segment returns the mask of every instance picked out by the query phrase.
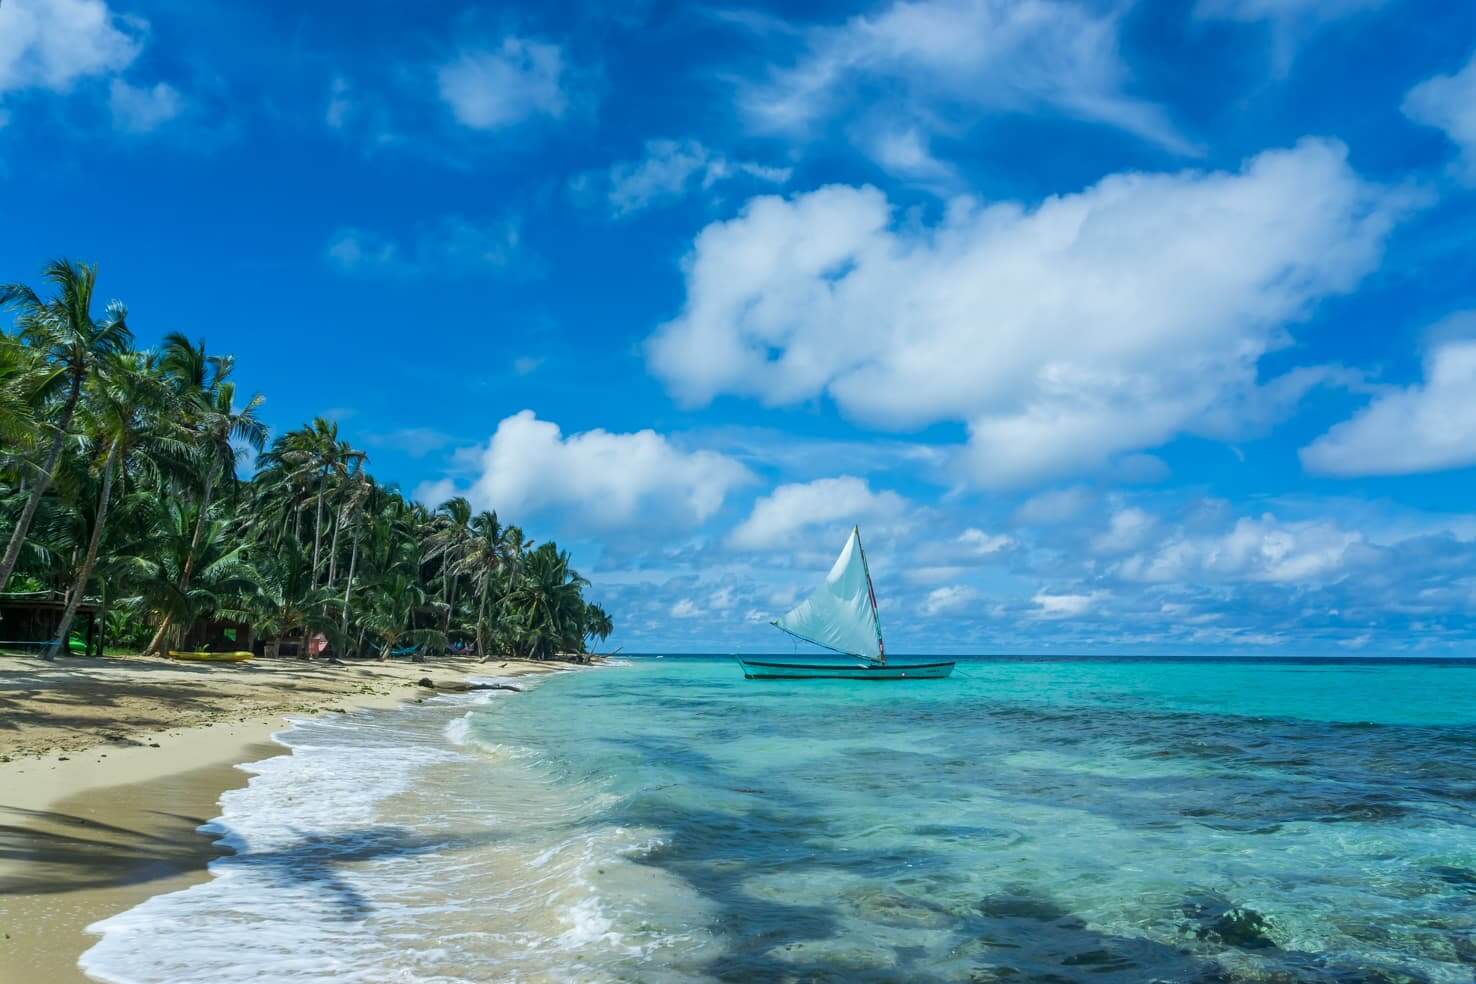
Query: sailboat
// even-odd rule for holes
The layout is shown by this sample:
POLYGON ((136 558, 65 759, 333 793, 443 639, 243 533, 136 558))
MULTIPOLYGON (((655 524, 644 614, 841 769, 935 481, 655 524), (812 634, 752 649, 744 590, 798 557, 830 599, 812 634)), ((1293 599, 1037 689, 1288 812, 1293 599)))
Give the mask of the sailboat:
POLYGON ((837 678, 874 680, 935 679, 949 676, 955 665, 954 661, 895 663, 887 660, 873 586, 857 526, 853 530, 824 582, 799 604, 771 624, 794 637, 848 658, 798 663, 736 657, 747 679, 837 678))

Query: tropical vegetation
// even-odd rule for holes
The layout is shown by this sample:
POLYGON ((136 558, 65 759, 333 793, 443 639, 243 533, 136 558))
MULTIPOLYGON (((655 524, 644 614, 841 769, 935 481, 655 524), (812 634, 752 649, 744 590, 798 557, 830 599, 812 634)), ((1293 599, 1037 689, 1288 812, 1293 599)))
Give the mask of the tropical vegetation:
POLYGON ((287 641, 299 655, 321 633, 335 656, 421 659, 452 649, 535 659, 582 652, 614 629, 609 615, 584 597, 588 584, 554 542, 533 544, 518 527, 457 497, 432 510, 377 481, 366 471, 367 455, 342 437, 335 422, 320 418, 272 438, 260 417, 262 398, 237 392, 234 360, 176 332, 152 350, 137 349, 125 306, 116 301, 98 305, 94 267, 58 260, 46 266, 42 291, 19 283, 0 287, 0 304, 13 315, 13 327, 0 333, 0 592, 34 591, 64 601, 59 629, 44 655, 61 653, 83 602, 95 607, 106 644, 157 653, 177 647, 202 623, 245 624, 261 639, 287 641))

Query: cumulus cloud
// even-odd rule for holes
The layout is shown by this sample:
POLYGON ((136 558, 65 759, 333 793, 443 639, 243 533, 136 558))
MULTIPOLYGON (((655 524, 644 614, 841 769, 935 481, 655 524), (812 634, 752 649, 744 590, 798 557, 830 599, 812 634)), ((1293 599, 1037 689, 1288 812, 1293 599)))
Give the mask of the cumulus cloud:
POLYGON ((507 268, 521 257, 521 223, 513 217, 478 223, 459 216, 448 216, 421 228, 408 239, 398 239, 370 230, 352 227, 341 228, 329 239, 324 255, 330 265, 343 274, 372 276, 425 277, 460 276, 507 268))
POLYGON ((1050 490, 1036 494, 1025 501, 1015 510, 1014 517, 1016 522, 1029 525, 1053 525, 1066 522, 1074 518, 1089 505, 1091 498, 1083 488, 1075 487, 1066 489, 1050 490))
POLYGON ((763 183, 782 184, 789 180, 790 168, 764 166, 755 162, 731 160, 696 140, 653 139, 646 142, 640 160, 616 162, 608 172, 606 198, 613 215, 624 216, 655 205, 679 199, 694 189, 708 189, 721 182, 743 177, 763 183))
POLYGON ((1116 456, 1156 446, 1182 433, 1222 434, 1227 403, 1252 408, 1282 399, 1281 388, 1258 383, 1259 357, 1287 342, 1286 326, 1326 296, 1348 291, 1376 264, 1389 229, 1417 201, 1411 194, 1365 182, 1349 167, 1342 144, 1309 138, 1292 148, 1258 154, 1237 173, 1116 174, 1081 192, 1049 198, 1036 207, 957 200, 937 225, 895 224, 888 200, 873 187, 828 186, 790 199, 768 196, 752 199, 735 219, 706 226, 687 260, 685 307, 647 342, 648 364, 681 402, 697 406, 727 392, 783 406, 827 395, 852 419, 893 429, 962 420, 971 434, 959 468, 975 484, 992 487, 1020 485, 1102 467, 1116 456))
POLYGON ((1461 172, 1466 181, 1476 183, 1476 54, 1455 74, 1434 76, 1411 89, 1404 99, 1403 111, 1412 120, 1441 130, 1459 148, 1461 156, 1461 172))
POLYGON ((1258 518, 1241 517, 1228 532, 1206 535, 1178 532, 1147 550, 1122 560, 1114 572, 1125 580, 1158 583, 1203 583, 1221 581, 1283 583, 1314 583, 1344 575, 1348 566, 1362 557, 1366 541, 1361 532, 1345 530, 1332 521, 1281 522, 1269 512, 1258 518))
MULTIPOLYGON (((1015 112, 1048 111, 1118 127, 1176 152, 1194 151, 1157 106, 1126 94, 1127 72, 1119 53, 1118 26, 1120 10, 1090 10, 1087 5, 1051 0, 896 0, 874 12, 856 15, 841 24, 813 29, 803 34, 803 50, 791 64, 775 68, 763 81, 740 89, 740 108, 752 125, 762 130, 801 134, 821 121, 855 111, 856 93, 864 92, 879 115, 923 121, 976 118, 980 110, 1015 112)), ((892 141, 875 144, 881 163, 908 167, 922 161, 920 140, 910 148, 892 141)))
POLYGON ((64 91, 81 78, 115 73, 129 66, 142 48, 145 23, 134 18, 119 18, 103 0, 15 0, 0 5, 0 93, 36 88, 64 91))
POLYGON ((1140 545, 1156 524, 1156 519, 1151 514, 1135 507, 1127 507, 1113 512, 1107 529, 1093 537, 1091 544, 1094 551, 1100 554, 1113 554, 1131 551, 1140 545))
POLYGON ((977 528, 969 528, 957 537, 957 542, 967 550, 978 556, 984 556, 993 554, 1012 545, 1014 541, 1010 536, 999 534, 988 534, 977 528))
POLYGON ((467 496, 476 508, 496 509, 517 517, 565 509, 570 521, 600 528, 693 526, 714 515, 732 490, 753 480, 750 472, 735 460, 709 451, 683 451, 652 429, 620 434, 597 429, 565 436, 556 424, 540 419, 529 409, 502 420, 488 443, 472 460, 478 475, 465 488, 446 480, 417 489, 417 498, 433 504, 458 493, 467 496))
POLYGON ((133 133, 148 133, 183 112, 183 101, 178 91, 168 84, 160 82, 150 87, 135 86, 116 77, 110 84, 109 104, 114 123, 119 129, 133 133))
POLYGON ((1078 617, 1087 614, 1106 598, 1105 592, 1069 593, 1051 593, 1043 590, 1035 593, 1031 599, 1036 609, 1032 612, 1033 617, 1044 619, 1062 619, 1078 617))
POLYGON ((957 613, 974 607, 979 595, 977 589, 964 585, 948 585, 931 590, 922 602, 921 609, 923 614, 930 617, 945 614, 957 613))
POLYGON ((806 527, 843 521, 854 522, 868 518, 894 518, 903 512, 906 503, 898 494, 888 491, 874 492, 865 480, 852 475, 778 486, 772 493, 757 500, 748 518, 733 530, 728 539, 729 545, 741 549, 754 550, 795 546, 795 534, 806 527))
MULTIPOLYGON (((1418 473, 1476 465, 1476 337, 1437 344, 1426 357, 1424 382, 1384 393, 1348 420, 1340 423, 1299 452, 1304 466, 1311 472, 1345 477, 1418 473)), ((1476 329, 1476 314, 1467 314, 1456 320, 1476 329)))
POLYGON ((474 129, 491 130, 508 127, 538 116, 557 118, 563 115, 569 105, 564 86, 566 71, 565 58, 560 47, 554 44, 508 36, 495 48, 464 51, 438 69, 437 80, 440 95, 459 123, 474 129))

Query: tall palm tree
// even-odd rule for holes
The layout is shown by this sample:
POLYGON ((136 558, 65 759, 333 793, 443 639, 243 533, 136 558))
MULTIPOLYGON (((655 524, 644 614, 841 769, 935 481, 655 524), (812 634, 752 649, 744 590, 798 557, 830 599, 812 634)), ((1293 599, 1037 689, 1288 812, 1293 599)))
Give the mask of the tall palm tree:
POLYGON ((87 377, 101 361, 127 350, 132 339, 126 320, 126 310, 120 301, 109 302, 102 321, 95 320, 91 313, 97 268, 59 259, 47 265, 44 276, 56 289, 56 297, 46 302, 30 287, 20 284, 0 285, 0 307, 15 308, 21 338, 36 351, 41 352, 54 373, 65 380, 65 389, 55 420, 51 422, 53 436, 42 466, 35 473, 28 497, 0 562, 0 591, 8 583, 35 514, 54 477, 87 377))
POLYGON ((101 487, 87 551, 80 567, 47 659, 55 659, 67 642, 68 632, 92 576, 104 530, 114 486, 120 472, 134 464, 156 472, 162 459, 140 453, 146 443, 154 443, 156 452, 180 451, 183 443, 167 430, 175 427, 170 416, 173 401, 153 355, 132 352, 110 357, 91 380, 88 405, 88 437, 93 447, 93 460, 101 475, 101 487))
POLYGON ((608 639, 615 629, 611 616, 600 606, 596 604, 590 604, 586 606, 585 617, 585 630, 587 635, 597 638, 602 642, 608 639))
MULTIPOLYGON (((159 361, 173 387, 192 437, 192 475, 199 487, 195 525, 191 540, 191 551, 177 570, 177 592, 187 597, 196 564, 192 553, 200 544, 218 483, 233 479, 245 447, 261 453, 267 435, 266 425, 255 415, 264 400, 259 394, 252 396, 242 408, 235 405, 235 385, 228 380, 234 365, 232 357, 207 356, 204 340, 193 344, 183 334, 171 333, 165 340, 159 361)), ((157 652, 174 620, 166 612, 145 652, 157 652)))

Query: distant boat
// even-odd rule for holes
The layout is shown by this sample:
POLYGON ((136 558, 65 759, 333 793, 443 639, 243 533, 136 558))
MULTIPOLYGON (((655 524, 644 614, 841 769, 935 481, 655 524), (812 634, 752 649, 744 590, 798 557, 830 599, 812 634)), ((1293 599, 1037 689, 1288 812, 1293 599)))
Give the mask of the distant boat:
POLYGON ((824 582, 802 602, 771 624, 792 636, 850 659, 806 662, 736 658, 747 679, 828 678, 878 680, 946 678, 954 669, 954 661, 891 663, 887 661, 875 595, 858 528, 854 529, 824 582))

